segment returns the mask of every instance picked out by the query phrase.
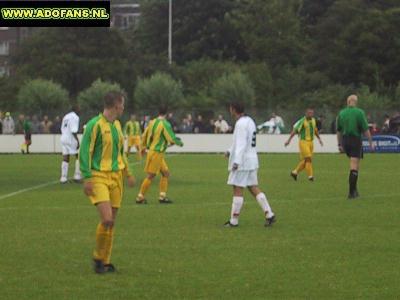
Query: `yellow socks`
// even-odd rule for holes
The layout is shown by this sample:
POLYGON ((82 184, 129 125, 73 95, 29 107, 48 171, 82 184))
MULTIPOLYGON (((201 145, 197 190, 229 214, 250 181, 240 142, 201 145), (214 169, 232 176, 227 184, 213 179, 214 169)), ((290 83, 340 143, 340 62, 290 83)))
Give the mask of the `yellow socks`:
MULTIPOLYGON (((109 240, 110 235, 110 231, 111 229, 106 227, 101 223, 99 223, 97 227, 96 234, 96 247, 93 254, 94 258, 94 259, 98 260, 105 261, 108 248, 107 248, 110 242, 109 240)), ((109 251, 111 254, 111 247, 109 251)))
POLYGON ((305 167, 307 174, 309 178, 313 177, 313 171, 312 162, 306 162, 305 167))
POLYGON ((114 231, 114 227, 111 227, 107 232, 107 236, 105 248, 105 253, 104 264, 110 264, 111 259, 111 255, 113 243, 114 231))
POLYGON ((293 172, 293 173, 297 174, 301 172, 305 167, 306 163, 305 160, 304 160, 300 161, 300 162, 296 168, 293 172))
POLYGON ((168 187, 168 177, 162 176, 160 180, 160 184, 159 189, 160 187, 160 199, 164 199, 166 196, 167 191, 168 187))
POLYGON ((143 198, 145 194, 148 190, 150 186, 152 181, 147 178, 146 177, 143 181, 143 182, 141 186, 139 194, 139 198, 143 198))

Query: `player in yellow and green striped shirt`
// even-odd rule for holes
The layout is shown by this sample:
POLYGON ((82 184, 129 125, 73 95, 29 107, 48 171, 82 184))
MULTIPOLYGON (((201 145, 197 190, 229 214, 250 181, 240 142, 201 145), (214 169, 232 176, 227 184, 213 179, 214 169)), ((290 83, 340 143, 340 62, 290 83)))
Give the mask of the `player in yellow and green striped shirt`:
POLYGON ((140 138, 141 134, 141 130, 139 122, 136 119, 136 115, 132 114, 129 121, 125 124, 124 129, 125 138, 127 139, 127 157, 129 154, 132 146, 135 146, 137 153, 138 158, 140 161, 141 157, 141 140, 140 138))
POLYGON ((288 140, 286 141, 285 146, 289 145, 294 135, 298 134, 299 140, 300 162, 296 168, 290 174, 296 181, 297 179, 298 173, 305 169, 306 169, 307 174, 310 181, 314 180, 312 164, 313 149, 314 145, 313 143, 314 139, 314 136, 317 137, 322 147, 323 143, 319 135, 314 116, 314 110, 309 107, 306 111, 305 116, 298 120, 295 124, 288 140))
POLYGON ((165 119, 167 111, 166 107, 161 107, 159 110, 159 116, 151 121, 145 131, 142 137, 142 142, 143 152, 148 150, 145 167, 144 169, 147 175, 142 184, 137 198, 135 203, 142 204, 148 203, 145 198, 145 194, 149 188, 155 176, 161 172, 160 187, 159 202, 167 204, 172 203, 172 201, 166 197, 168 185, 169 170, 164 157, 165 152, 168 146, 175 144, 182 147, 183 145, 182 141, 174 134, 171 124, 165 119))
POLYGON ((118 92, 110 92, 105 96, 104 103, 104 112, 100 114, 89 121, 84 132, 80 148, 79 159, 81 172, 84 179, 84 191, 91 201, 98 209, 100 216, 100 222, 97 227, 96 234, 96 246, 93 256, 95 265, 94 268, 96 273, 114 272, 115 268, 110 262, 114 231, 114 224, 117 212, 121 204, 123 192, 123 178, 127 176, 129 186, 134 186, 134 178, 129 170, 123 147, 124 140, 120 122, 116 119, 122 115, 124 108, 124 95, 118 92))

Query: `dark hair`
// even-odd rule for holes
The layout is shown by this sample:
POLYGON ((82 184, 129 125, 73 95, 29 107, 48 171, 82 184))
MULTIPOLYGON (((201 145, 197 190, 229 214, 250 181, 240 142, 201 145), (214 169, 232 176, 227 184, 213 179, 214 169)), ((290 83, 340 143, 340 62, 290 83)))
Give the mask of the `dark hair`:
POLYGON ((166 104, 162 104, 159 106, 159 110, 158 110, 160 115, 166 115, 168 110, 168 108, 166 104))
POLYGON ((121 103, 125 96, 122 92, 115 91, 111 91, 107 93, 104 98, 104 108, 113 108, 116 104, 117 102, 121 103))
POLYGON ((233 109, 235 112, 239 114, 244 113, 245 109, 244 104, 242 102, 238 102, 234 101, 236 102, 231 102, 230 105, 233 109))

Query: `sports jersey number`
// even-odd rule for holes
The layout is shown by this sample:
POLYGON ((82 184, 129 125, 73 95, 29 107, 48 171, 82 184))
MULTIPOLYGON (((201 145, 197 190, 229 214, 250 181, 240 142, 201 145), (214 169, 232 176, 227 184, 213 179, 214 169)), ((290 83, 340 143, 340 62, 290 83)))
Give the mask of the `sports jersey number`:
POLYGON ((256 147, 256 131, 253 132, 252 140, 252 144, 251 145, 253 148, 256 147))

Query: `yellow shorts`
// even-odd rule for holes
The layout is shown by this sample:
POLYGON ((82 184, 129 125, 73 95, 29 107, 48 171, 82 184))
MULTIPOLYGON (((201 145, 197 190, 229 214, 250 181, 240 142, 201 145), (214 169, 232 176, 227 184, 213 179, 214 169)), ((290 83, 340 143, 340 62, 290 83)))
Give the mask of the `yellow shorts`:
POLYGON ((123 171, 111 172, 106 172, 92 171, 92 177, 88 180, 93 183, 93 191, 94 195, 89 197, 93 205, 95 205, 101 202, 110 202, 113 208, 120 208, 121 204, 123 192, 123 171))
POLYGON ((168 167, 165 161, 164 157, 164 153, 160 153, 155 151, 149 151, 147 154, 146 162, 144 170, 146 173, 157 174, 161 171, 162 172, 164 172, 168 171, 168 167))
POLYGON ((129 136, 128 139, 128 147, 130 147, 135 146, 140 147, 141 143, 141 141, 140 136, 129 136))
POLYGON ((314 145, 313 141, 308 141, 300 140, 299 144, 300 154, 300 159, 302 160, 306 158, 311 158, 313 155, 313 149, 314 145))

